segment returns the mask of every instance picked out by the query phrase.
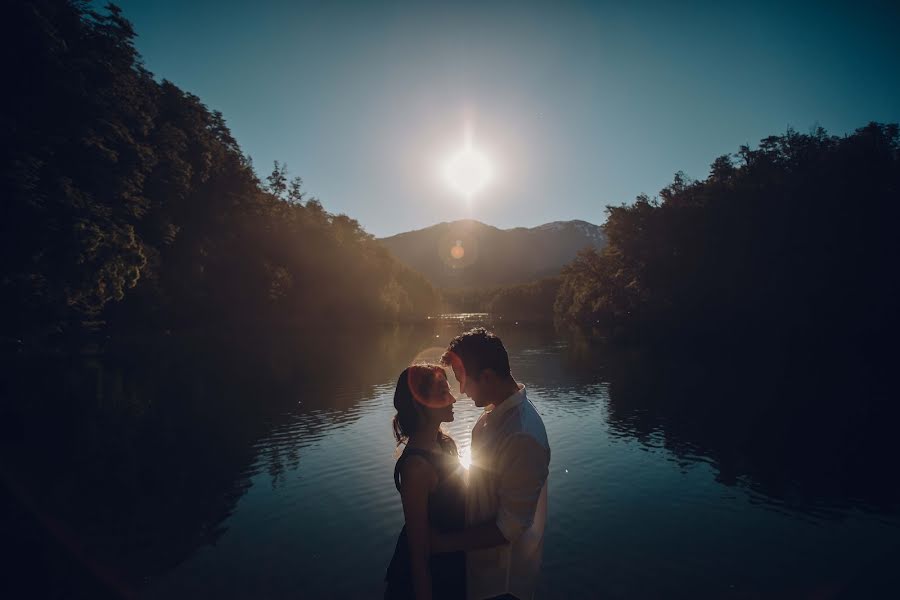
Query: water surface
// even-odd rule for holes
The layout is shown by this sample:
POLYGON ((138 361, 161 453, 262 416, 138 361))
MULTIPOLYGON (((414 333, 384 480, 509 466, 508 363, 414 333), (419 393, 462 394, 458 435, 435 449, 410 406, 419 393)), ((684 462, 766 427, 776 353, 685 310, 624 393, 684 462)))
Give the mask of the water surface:
MULTIPOLYGON (((252 349, 247 358, 193 362, 177 355, 160 355, 134 363, 106 357, 41 367, 64 383, 33 385, 27 395, 37 404, 61 401, 46 395, 64 387, 70 403, 88 403, 90 418, 74 408, 72 419, 49 422, 37 406, 17 418, 17 448, 33 448, 7 471, 7 478, 37 513, 57 524, 92 570, 109 574, 110 585, 148 599, 197 598, 376 598, 403 518, 392 476, 395 447, 390 428, 395 377, 413 358, 434 355, 458 332, 473 323, 471 319, 437 318, 425 326, 404 326, 252 349)), ((838 419, 810 416, 806 399, 791 409, 784 399, 817 394, 818 387, 791 383, 764 370, 663 364, 596 347, 548 328, 491 322, 508 346, 513 371, 544 419, 551 445, 549 512, 541 597, 672 598, 851 597, 889 584, 887 575, 899 556, 900 522, 894 478, 883 470, 891 444, 864 445, 846 438, 856 403, 869 400, 837 390, 848 408, 838 419), (830 428, 828 436, 811 435, 798 421, 830 428)), ((463 398, 448 429, 466 452, 469 431, 480 411, 463 398)))

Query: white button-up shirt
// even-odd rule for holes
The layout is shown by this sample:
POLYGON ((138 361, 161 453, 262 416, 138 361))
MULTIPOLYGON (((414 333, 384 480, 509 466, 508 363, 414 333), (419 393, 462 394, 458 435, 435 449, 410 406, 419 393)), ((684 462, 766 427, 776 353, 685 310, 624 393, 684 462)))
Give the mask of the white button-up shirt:
POLYGON ((510 544, 467 553, 468 599, 478 600, 508 593, 525 600, 533 597, 540 569, 547 512, 547 483, 550 455, 548 440, 542 419, 526 396, 525 388, 520 383, 518 391, 495 407, 489 405, 473 427, 471 451, 472 455, 466 505, 467 526, 474 526, 494 521, 510 544))

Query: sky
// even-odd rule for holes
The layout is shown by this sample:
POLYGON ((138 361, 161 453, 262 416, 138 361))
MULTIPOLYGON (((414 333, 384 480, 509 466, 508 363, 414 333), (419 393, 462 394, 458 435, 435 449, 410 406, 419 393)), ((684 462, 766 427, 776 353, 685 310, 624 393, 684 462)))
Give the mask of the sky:
POLYGON ((139 35, 135 42, 149 71, 200 97, 209 108, 221 111, 242 148, 263 176, 277 159, 303 180, 306 193, 319 199, 330 212, 348 214, 378 238, 468 217, 502 228, 531 227, 552 221, 578 219, 602 224, 606 206, 632 202, 639 193, 656 196, 678 170, 698 180, 706 177, 714 158, 792 128, 803 133, 818 125, 835 134, 847 134, 871 121, 900 122, 900 3, 833 2, 492 2, 317 2, 118 0, 139 35), (490 164, 490 181, 469 199, 446 181, 446 163, 464 147, 467 139, 490 164))

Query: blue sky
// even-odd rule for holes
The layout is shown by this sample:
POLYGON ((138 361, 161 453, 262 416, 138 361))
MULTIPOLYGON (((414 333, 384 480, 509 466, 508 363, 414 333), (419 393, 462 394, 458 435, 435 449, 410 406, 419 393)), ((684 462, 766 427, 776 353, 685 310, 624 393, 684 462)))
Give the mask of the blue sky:
POLYGON ((244 2, 218 1, 123 0, 118 2, 139 33, 136 44, 150 70, 198 96, 212 109, 220 110, 260 174, 269 171, 273 160, 281 160, 330 211, 347 213, 378 237, 461 218, 473 218, 503 228, 572 219, 603 222, 605 205, 631 202, 640 192, 654 196, 680 170, 695 178, 705 177, 714 158, 791 126, 804 133, 816 124, 840 135, 872 121, 900 122, 900 5, 891 3, 603 2, 244 2), (441 166, 461 146, 468 126, 475 144, 491 160, 495 173, 490 185, 468 203, 441 178, 441 166))

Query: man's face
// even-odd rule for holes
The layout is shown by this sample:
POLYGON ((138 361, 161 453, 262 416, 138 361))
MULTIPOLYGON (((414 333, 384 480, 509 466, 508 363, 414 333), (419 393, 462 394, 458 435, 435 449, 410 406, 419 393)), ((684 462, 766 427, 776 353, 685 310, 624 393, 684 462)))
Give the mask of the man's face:
POLYGON ((490 403, 485 392, 479 382, 478 378, 468 376, 463 365, 457 362, 453 362, 452 369, 455 377, 460 385, 460 392, 471 398, 477 407, 483 407, 490 403))

